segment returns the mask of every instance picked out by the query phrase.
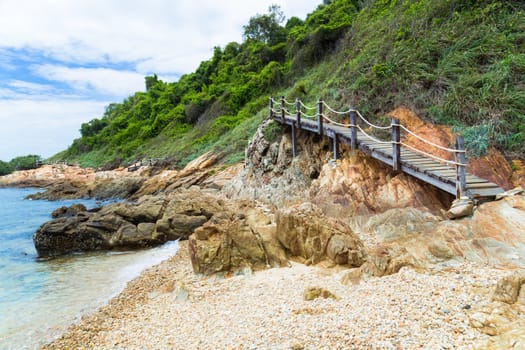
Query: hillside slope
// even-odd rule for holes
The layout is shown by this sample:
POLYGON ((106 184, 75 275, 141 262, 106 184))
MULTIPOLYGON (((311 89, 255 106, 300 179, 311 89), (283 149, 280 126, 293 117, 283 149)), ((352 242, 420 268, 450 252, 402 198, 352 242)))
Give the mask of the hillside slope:
POLYGON ((291 100, 297 97, 312 103, 320 97, 336 107, 355 106, 372 118, 381 118, 396 106, 406 106, 428 121, 452 125, 455 131, 463 133, 471 156, 483 155, 491 145, 516 158, 525 159, 525 2, 517 1, 423 0, 389 1, 327 0, 303 20, 293 17, 284 22, 284 16, 278 6, 272 6, 267 14, 253 16, 244 28, 244 42, 215 47, 212 59, 201 63, 197 70, 172 83, 163 82, 154 75, 145 78, 146 92, 138 92, 121 102, 109 105, 103 116, 81 125, 81 138, 75 140, 69 148, 51 159, 78 162, 85 166, 115 166, 140 158, 166 158, 180 167, 209 149, 220 154, 224 161, 229 163, 242 159, 247 142, 267 113, 268 95, 283 95, 291 100))

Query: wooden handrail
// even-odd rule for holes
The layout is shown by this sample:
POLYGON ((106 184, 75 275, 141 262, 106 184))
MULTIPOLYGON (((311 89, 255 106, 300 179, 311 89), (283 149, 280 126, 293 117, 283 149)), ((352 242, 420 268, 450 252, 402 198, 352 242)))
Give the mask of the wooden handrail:
MULTIPOLYGON (((467 195, 466 166, 466 156, 464 142, 462 136, 457 136, 454 143, 454 148, 447 148, 427 140, 404 127, 397 118, 393 118, 389 126, 378 126, 369 122, 355 109, 351 108, 342 112, 335 111, 321 99, 318 99, 316 106, 317 111, 315 116, 309 116, 304 112, 315 108, 307 106, 297 97, 295 103, 287 102, 291 106, 295 105, 295 115, 286 109, 286 102, 285 97, 281 96, 279 105, 271 96, 269 105, 270 117, 284 124, 292 126, 292 145, 294 158, 297 152, 295 138, 298 131, 304 128, 308 131, 317 133, 321 136, 329 136, 332 140, 331 148, 334 154, 334 158, 338 158, 339 150, 338 146, 339 142, 347 142, 352 150, 361 149, 361 142, 358 137, 366 137, 379 146, 382 152, 386 151, 385 144, 392 144, 391 154, 385 153, 382 159, 385 163, 390 164, 395 171, 408 171, 405 166, 410 166, 410 161, 401 159, 402 145, 405 152, 413 151, 420 156, 436 160, 441 167, 449 166, 452 172, 455 167, 456 181, 456 198, 467 195), (437 149, 444 150, 453 154, 454 160, 444 159, 434 154, 418 149, 414 146, 401 142, 401 132, 411 135, 437 149), (358 123, 358 117, 371 128, 375 128, 383 130, 390 130, 391 137, 390 141, 381 141, 368 133, 358 123), (327 113, 334 113, 340 115, 346 115, 348 123, 334 121, 325 115, 324 105, 327 113), (350 133, 344 133, 341 127, 349 128, 350 133), (331 127, 324 127, 325 122, 329 123, 331 127), (302 122, 303 117, 307 119, 315 119, 302 122), (279 109, 274 109, 277 104, 279 109)), ((434 180, 429 179, 430 183, 435 184, 434 180)), ((449 190, 447 186, 447 191, 453 192, 449 190)), ((427 170, 419 170, 425 172, 427 170)))

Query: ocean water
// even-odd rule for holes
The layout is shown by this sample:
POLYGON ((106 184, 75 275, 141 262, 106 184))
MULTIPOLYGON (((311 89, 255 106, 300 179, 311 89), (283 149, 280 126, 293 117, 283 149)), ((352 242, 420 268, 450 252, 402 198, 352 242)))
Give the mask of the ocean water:
POLYGON ((71 324, 78 321, 82 315, 91 313, 121 291, 128 281, 139 275, 141 271, 162 261, 175 254, 177 247, 177 242, 171 242, 156 248, 136 251, 75 254, 46 261, 38 261, 32 240, 32 235, 40 225, 51 218, 50 213, 60 206, 82 202, 88 209, 97 206, 96 201, 84 200, 73 200, 52 202, 24 200, 24 196, 38 191, 34 189, 0 189, 0 349, 33 349, 59 336, 71 324))

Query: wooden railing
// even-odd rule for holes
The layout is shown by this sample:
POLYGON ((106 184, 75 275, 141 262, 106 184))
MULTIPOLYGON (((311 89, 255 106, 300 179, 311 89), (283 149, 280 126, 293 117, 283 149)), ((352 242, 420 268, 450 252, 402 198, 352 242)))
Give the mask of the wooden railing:
MULTIPOLYGON (((325 124, 327 124, 350 129, 350 149, 358 149, 358 132, 378 144, 391 145, 392 168, 396 171, 401 171, 401 153, 402 147, 413 151, 438 162, 456 168, 456 194, 459 199, 466 192, 466 162, 464 142, 462 136, 456 135, 454 146, 445 147, 432 142, 422 137, 401 124, 399 119, 392 118, 390 125, 382 126, 374 124, 364 117, 357 109, 351 108, 342 111, 338 111, 329 106, 325 101, 319 99, 316 106, 307 106, 300 99, 290 102, 283 97, 277 100, 270 96, 269 112, 271 118, 279 118, 284 125, 286 118, 293 118, 292 136, 295 140, 295 127, 299 130, 304 126, 303 119, 308 119, 317 122, 316 132, 322 136, 325 131, 325 124), (447 159, 418 148, 404 141, 402 135, 409 135, 424 143, 434 149, 449 153, 451 159, 447 159), (390 137, 387 141, 371 135, 376 130, 390 133, 390 137)), ((334 138, 334 148, 338 142, 334 138)), ((338 133, 334 133, 336 139, 338 133)))

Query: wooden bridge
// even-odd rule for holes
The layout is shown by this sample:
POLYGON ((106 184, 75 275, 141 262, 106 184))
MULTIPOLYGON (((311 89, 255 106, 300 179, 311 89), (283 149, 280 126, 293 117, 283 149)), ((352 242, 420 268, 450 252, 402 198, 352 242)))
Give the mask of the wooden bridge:
POLYGON ((270 97, 270 117, 283 125, 291 126, 293 157, 297 154, 296 134, 299 130, 332 138, 333 159, 339 158, 339 146, 341 142, 347 144, 354 150, 359 150, 372 157, 390 166, 396 171, 401 171, 456 196, 458 198, 465 196, 477 200, 490 200, 505 190, 493 183, 466 172, 466 153, 462 136, 456 136, 454 148, 447 148, 427 140, 416 134, 401 124, 398 119, 392 119, 391 124, 387 126, 381 126, 375 125, 366 119, 356 110, 336 111, 320 99, 315 107, 306 106, 298 99, 293 102, 289 102, 282 96, 279 102, 270 97), (450 154, 450 159, 446 159, 436 155, 437 151, 430 153, 419 149, 403 141, 402 134, 410 136, 428 145, 433 149, 450 154), (371 135, 375 129, 383 133, 388 132, 391 136, 387 141, 371 135))

